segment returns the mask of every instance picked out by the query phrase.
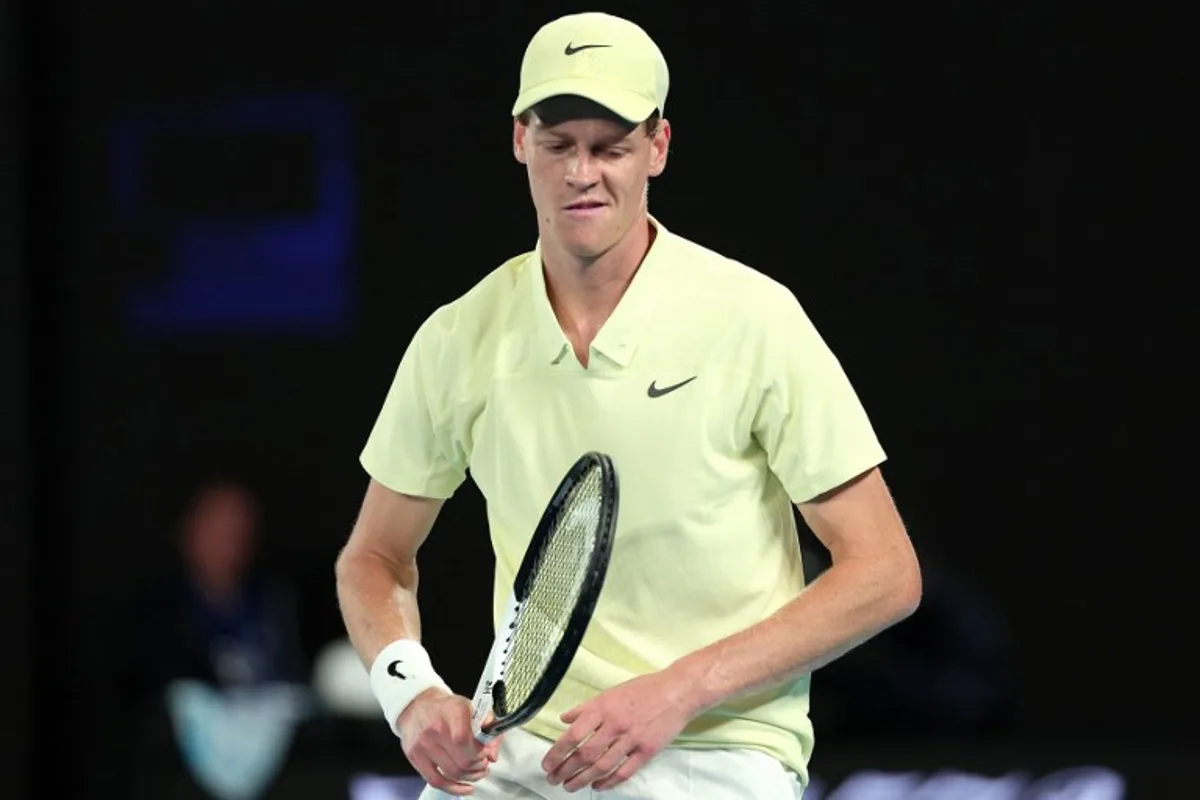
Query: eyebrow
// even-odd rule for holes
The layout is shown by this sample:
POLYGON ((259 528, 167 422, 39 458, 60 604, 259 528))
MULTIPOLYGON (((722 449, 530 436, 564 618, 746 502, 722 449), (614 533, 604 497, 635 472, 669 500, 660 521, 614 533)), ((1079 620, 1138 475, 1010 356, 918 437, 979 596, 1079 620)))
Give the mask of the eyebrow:
MULTIPOLYGON (((536 131, 535 134, 540 137, 552 139, 561 142, 575 142, 576 138, 569 134, 543 128, 536 131)), ((626 142, 631 138, 633 132, 628 133, 620 133, 612 136, 602 137, 595 142, 595 146, 612 146, 626 142)))

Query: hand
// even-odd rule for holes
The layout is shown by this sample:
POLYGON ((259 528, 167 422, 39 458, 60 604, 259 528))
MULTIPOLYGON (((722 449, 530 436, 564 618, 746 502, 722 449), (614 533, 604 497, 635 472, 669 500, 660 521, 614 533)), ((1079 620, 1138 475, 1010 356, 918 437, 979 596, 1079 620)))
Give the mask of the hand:
POLYGON ((449 694, 439 688, 431 688, 417 696, 405 709, 398 720, 403 750, 409 761, 429 785, 452 795, 464 796, 473 794, 471 783, 480 780, 488 774, 490 764, 497 760, 500 738, 495 739, 485 745, 478 742, 471 725, 471 704, 465 697, 449 694))
POLYGON ((695 714, 687 698, 688 686, 673 673, 657 672, 633 679, 610 689, 562 714, 561 719, 570 726, 548 752, 542 764, 552 786, 562 783, 567 791, 572 792, 589 785, 598 790, 609 789, 628 779, 664 747, 671 743, 695 714))

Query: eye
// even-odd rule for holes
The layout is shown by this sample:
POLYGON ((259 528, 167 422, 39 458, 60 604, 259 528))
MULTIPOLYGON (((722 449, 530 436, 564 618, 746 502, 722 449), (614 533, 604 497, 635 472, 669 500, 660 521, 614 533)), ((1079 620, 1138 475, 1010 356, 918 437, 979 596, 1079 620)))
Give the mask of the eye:
POLYGON ((604 157, 612 159, 617 159, 625 156, 628 152, 627 148, 617 146, 603 148, 600 152, 604 157))
POLYGON ((552 142, 545 145, 546 149, 553 153, 563 153, 570 149, 568 144, 561 142, 552 142))

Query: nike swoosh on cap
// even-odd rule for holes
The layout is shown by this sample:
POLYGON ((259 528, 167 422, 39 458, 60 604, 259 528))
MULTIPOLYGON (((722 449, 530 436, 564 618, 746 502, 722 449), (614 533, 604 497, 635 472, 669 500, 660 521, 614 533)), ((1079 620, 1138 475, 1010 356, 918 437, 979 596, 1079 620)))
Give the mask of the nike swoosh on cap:
POLYGON ((569 42, 564 51, 565 55, 570 56, 583 50, 599 48, 607 48, 612 47, 612 45, 602 44, 588 44, 575 47, 569 42))

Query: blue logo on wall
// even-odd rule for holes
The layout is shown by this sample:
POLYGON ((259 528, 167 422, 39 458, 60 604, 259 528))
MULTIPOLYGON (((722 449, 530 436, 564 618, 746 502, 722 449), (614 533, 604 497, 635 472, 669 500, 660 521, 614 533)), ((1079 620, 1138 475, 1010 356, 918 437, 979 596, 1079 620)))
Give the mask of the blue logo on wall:
POLYGON ((334 97, 278 96, 231 102, 202 110, 165 111, 119 122, 112 141, 112 173, 116 210, 123 223, 161 242, 167 259, 164 276, 134 289, 127 298, 126 317, 134 329, 147 335, 186 332, 271 331, 326 334, 339 332, 348 319, 352 300, 353 198, 352 142, 348 113, 334 97))

